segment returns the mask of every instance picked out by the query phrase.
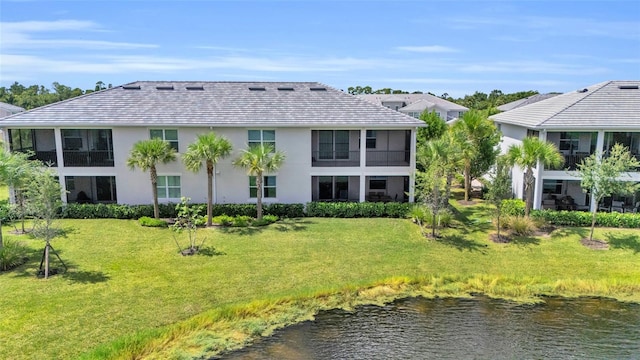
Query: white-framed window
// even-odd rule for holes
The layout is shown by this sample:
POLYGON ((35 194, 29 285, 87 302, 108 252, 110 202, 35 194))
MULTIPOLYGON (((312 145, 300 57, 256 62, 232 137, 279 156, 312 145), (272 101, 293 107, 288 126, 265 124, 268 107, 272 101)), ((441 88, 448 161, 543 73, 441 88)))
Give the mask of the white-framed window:
POLYGON ((409 112, 408 115, 417 119, 419 119, 419 118, 421 114, 420 112, 409 112))
POLYGON ((276 145, 275 138, 275 130, 248 130, 248 144, 251 148, 251 146, 262 145, 271 145, 275 149, 276 145))
POLYGON ((386 190, 387 188, 387 177, 385 176, 371 176, 369 179, 369 189, 372 190, 386 190))
POLYGON ((179 151, 178 136, 178 129, 150 129, 150 139, 158 138, 167 141, 171 146, 173 148, 178 152, 179 151))
MULTIPOLYGON (((263 193, 263 198, 277 198, 276 185, 276 176, 264 176, 262 185, 263 193)), ((249 176, 249 186, 250 198, 257 198, 257 185, 255 176, 249 176)))
POLYGON ((376 130, 367 130, 366 133, 366 148, 369 149, 375 149, 376 147, 376 130))
POLYGON ((181 199, 181 180, 180 176, 174 175, 160 175, 157 177, 157 181, 158 199, 181 199))

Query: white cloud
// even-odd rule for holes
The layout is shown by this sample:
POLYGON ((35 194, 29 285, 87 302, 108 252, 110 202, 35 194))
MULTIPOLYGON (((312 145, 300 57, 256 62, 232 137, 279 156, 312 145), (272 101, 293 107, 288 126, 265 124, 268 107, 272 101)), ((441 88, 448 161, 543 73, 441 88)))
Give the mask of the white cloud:
POLYGON ((411 52, 426 53, 447 53, 458 52, 458 50, 453 48, 444 46, 436 45, 430 45, 426 46, 400 46, 395 48, 398 50, 411 52))
POLYGON ((74 48, 89 49, 93 50, 98 49, 125 49, 156 48, 158 45, 123 42, 119 42, 98 40, 81 40, 64 38, 63 36, 50 38, 52 34, 64 32, 72 32, 76 38, 79 34, 85 35, 89 32, 103 32, 99 25, 91 21, 71 20, 59 20, 55 21, 35 21, 13 22, 4 22, 0 23, 0 33, 2 33, 2 40, 0 47, 4 53, 10 49, 45 49, 74 48), (37 37, 41 33, 43 33, 49 38, 43 39, 37 37))

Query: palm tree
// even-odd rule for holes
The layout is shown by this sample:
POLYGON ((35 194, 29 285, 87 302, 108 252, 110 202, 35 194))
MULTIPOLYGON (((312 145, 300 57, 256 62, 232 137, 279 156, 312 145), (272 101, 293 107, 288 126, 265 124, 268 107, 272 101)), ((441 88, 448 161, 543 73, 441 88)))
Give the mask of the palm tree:
POLYGON ((231 153, 232 147, 231 142, 224 137, 218 137, 213 131, 207 134, 198 135, 196 142, 192 143, 188 146, 187 150, 183 157, 183 162, 188 170, 198 173, 202 167, 203 161, 206 165, 207 173, 207 226, 212 226, 213 184, 213 176, 216 164, 221 159, 227 157, 231 153))
POLYGON ((555 145, 549 142, 543 141, 536 137, 526 137, 520 145, 511 145, 507 152, 507 161, 511 166, 516 165, 525 170, 524 181, 526 197, 525 210, 525 216, 529 217, 530 210, 533 204, 533 193, 535 182, 535 178, 533 174, 533 168, 540 163, 547 167, 556 167, 561 166, 564 162, 564 158, 555 145))
POLYGON ((273 146, 269 144, 250 146, 246 149, 243 149, 241 156, 234 160, 233 164, 247 170, 248 175, 255 176, 256 180, 257 194, 257 220, 262 219, 262 212, 263 178, 264 174, 274 172, 278 170, 284 161, 285 157, 284 153, 275 150, 273 146))
POLYGON ((157 174, 156 165, 159 163, 166 164, 176 159, 176 152, 167 141, 156 138, 148 140, 144 140, 136 142, 130 152, 127 165, 132 171, 137 167, 144 171, 149 171, 151 180, 154 206, 154 217, 159 219, 159 211, 157 185, 157 174))
POLYGON ((469 201, 469 196, 472 179, 485 173, 494 163, 499 151, 497 147, 501 139, 501 135, 492 122, 487 119, 486 112, 473 110, 467 112, 457 121, 453 125, 452 131, 460 149, 461 155, 464 160, 463 172, 464 176, 465 201, 469 201))

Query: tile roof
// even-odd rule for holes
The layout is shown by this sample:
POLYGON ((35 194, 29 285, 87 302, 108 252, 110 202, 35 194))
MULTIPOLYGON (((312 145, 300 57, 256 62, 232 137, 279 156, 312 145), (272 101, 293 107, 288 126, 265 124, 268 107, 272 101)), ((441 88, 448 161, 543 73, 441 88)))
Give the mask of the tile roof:
POLYGON ((25 110, 24 108, 10 104, 2 102, 0 102, 0 109, 4 110, 11 113, 21 112, 25 110))
POLYGON ((0 119, 0 126, 149 126, 160 125, 233 127, 242 126, 298 126, 302 127, 319 126, 355 126, 408 127, 425 126, 423 122, 401 113, 363 100, 355 96, 316 82, 224 82, 139 81, 66 100, 0 119))
POLYGON ((413 103, 421 100, 425 100, 430 102, 441 108, 445 109, 448 111, 467 111, 470 109, 430 94, 365 94, 363 95, 357 95, 358 97, 377 104, 382 104, 382 102, 390 102, 392 101, 397 102, 401 101, 405 102, 407 106, 413 103))
POLYGON ((583 89, 566 93, 544 100, 491 116, 490 119, 500 123, 513 124, 531 128, 568 129, 581 129, 585 128, 594 129, 612 128, 627 129, 640 129, 640 80, 630 81, 609 81, 593 85, 583 89))
POLYGON ((559 93, 548 93, 546 94, 537 94, 498 106, 497 109, 501 111, 508 111, 520 107, 550 98, 561 94, 559 93))
POLYGON ((416 101, 404 107, 399 109, 398 111, 406 112, 410 111, 414 112, 418 111, 422 112, 427 109, 432 109, 436 104, 425 99, 421 99, 421 100, 416 101))

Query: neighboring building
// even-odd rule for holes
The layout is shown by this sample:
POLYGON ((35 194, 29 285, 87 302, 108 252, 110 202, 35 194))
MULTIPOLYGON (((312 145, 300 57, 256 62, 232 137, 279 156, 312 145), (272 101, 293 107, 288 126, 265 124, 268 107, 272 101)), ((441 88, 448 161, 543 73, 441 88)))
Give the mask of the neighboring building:
MULTIPOLYGON (((152 137, 164 138, 182 154, 198 134, 213 131, 228 138, 233 144, 233 154, 216 165, 214 199, 215 203, 243 203, 256 201, 254 183, 243 169, 232 166, 232 162, 248 144, 270 143, 286 153, 286 160, 278 172, 265 176, 265 202, 300 203, 316 201, 413 201, 412 178, 415 166, 416 128, 425 125, 421 121, 315 82, 154 82, 140 81, 44 106, 0 120, 0 126, 5 132, 5 141, 13 151, 32 150, 38 159, 49 162, 56 167, 69 202, 114 202, 130 204, 152 203, 152 194, 148 172, 127 169, 126 160, 135 142, 152 137)), ((181 196, 189 197, 195 202, 206 202, 206 176, 204 168, 198 175, 186 170, 179 157, 176 162, 158 167, 158 187, 160 200, 164 202, 178 202, 181 196)))
POLYGON ((21 107, 2 102, 0 102, 0 118, 12 115, 21 112, 23 112, 25 109, 21 107))
POLYGON ((549 93, 545 94, 539 94, 533 95, 522 99, 516 100, 499 106, 496 108, 502 112, 512 110, 520 107, 538 102, 561 94, 559 93, 549 93))
POLYGON ((434 111, 444 120, 448 122, 460 117, 470 109, 430 94, 368 94, 357 96, 361 98, 376 104, 381 105, 408 115, 417 118, 426 110, 430 112, 434 111))
MULTIPOLYGON (((527 136, 536 136, 543 140, 554 143, 565 157, 565 163, 562 169, 546 169, 541 165, 534 171, 536 179, 534 198, 534 208, 548 208, 574 210, 586 210, 598 206, 602 209, 625 212, 637 211, 640 199, 640 194, 625 197, 615 196, 602 204, 597 204, 580 188, 580 179, 575 171, 577 165, 586 157, 596 152, 606 153, 616 143, 620 143, 629 148, 633 155, 640 159, 640 81, 607 81, 508 111, 489 117, 496 123, 503 134, 502 151, 506 152, 509 146, 520 143, 527 136)), ((518 198, 523 198, 523 170, 515 169, 513 173, 514 191, 518 198)), ((635 171, 625 175, 624 180, 640 181, 640 172, 635 171)))

